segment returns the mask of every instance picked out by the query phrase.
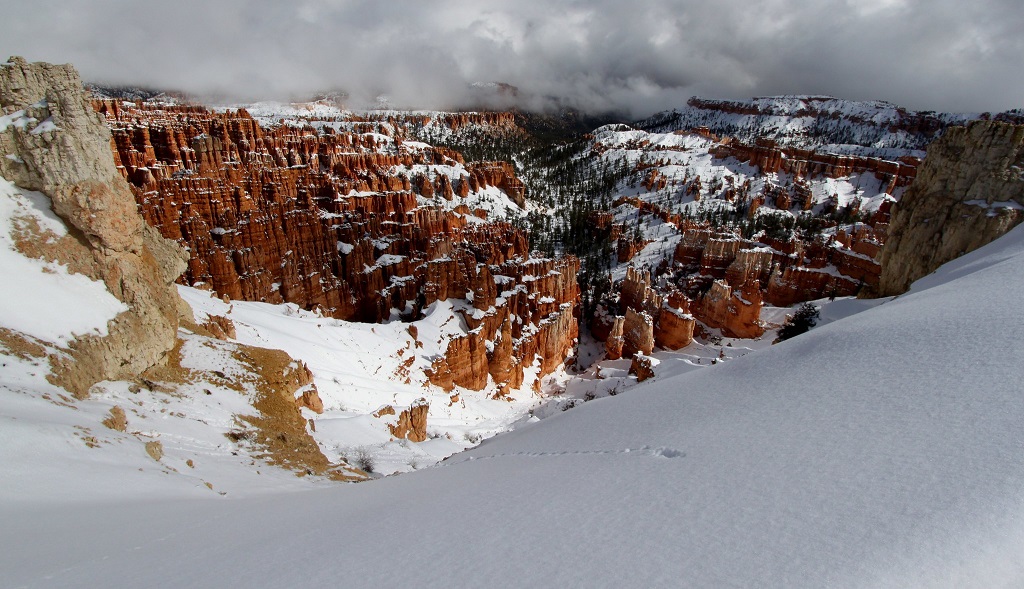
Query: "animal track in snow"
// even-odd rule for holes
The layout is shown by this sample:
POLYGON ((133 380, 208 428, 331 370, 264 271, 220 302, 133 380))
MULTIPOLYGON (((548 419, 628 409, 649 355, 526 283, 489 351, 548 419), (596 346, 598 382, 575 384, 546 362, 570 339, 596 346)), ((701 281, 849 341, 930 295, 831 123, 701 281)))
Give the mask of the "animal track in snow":
POLYGON ((582 455, 630 455, 666 458, 677 458, 686 457, 685 453, 677 449, 662 447, 653 448, 649 446, 644 446, 637 449, 628 448, 620 450, 587 450, 552 452, 519 452, 495 454, 487 456, 471 456, 452 464, 471 461, 510 457, 520 457, 535 458, 582 455))

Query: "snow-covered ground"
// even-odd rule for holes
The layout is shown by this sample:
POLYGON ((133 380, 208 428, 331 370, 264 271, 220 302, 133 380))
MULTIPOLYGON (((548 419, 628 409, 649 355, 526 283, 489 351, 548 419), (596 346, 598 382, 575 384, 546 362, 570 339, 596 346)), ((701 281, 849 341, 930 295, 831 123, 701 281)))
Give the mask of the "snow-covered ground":
MULTIPOLYGON (((245 429, 239 417, 254 414, 255 389, 245 384, 248 367, 236 357, 232 345, 181 330, 180 366, 192 372, 183 382, 103 382, 94 387, 89 398, 81 401, 48 381, 50 369, 44 356, 65 355, 70 341, 83 334, 106 335, 108 321, 127 308, 107 291, 103 283, 69 272, 65 266, 21 254, 16 242, 27 237, 53 242, 68 233, 62 221, 51 212, 48 196, 23 190, 0 177, 0 267, 7 279, 0 283, 0 454, 6 481, 0 488, 0 501, 59 501, 86 488, 112 498, 216 493, 255 494, 311 484, 336 484, 315 475, 298 482, 292 472, 267 464, 257 447, 227 436, 245 429), (128 427, 118 432, 103 425, 113 408, 124 411, 128 427), (160 442, 163 458, 154 462, 145 451, 146 442, 160 442), (74 486, 67 489, 68 463, 79 465, 74 486)), ((379 325, 351 323, 323 317, 294 306, 244 302, 226 303, 205 291, 180 286, 180 294, 192 306, 198 324, 215 314, 233 320, 239 343, 285 351, 310 367, 326 410, 321 416, 303 408, 312 435, 331 463, 372 464, 375 476, 424 468, 531 418, 531 411, 552 400, 533 392, 536 370, 528 369, 524 387, 499 400, 490 398, 495 389, 444 391, 427 383, 424 371, 444 351, 451 337, 466 333, 461 314, 469 305, 462 301, 437 301, 415 325, 416 336, 400 321, 379 325), (399 412, 422 399, 429 403, 427 441, 415 444, 392 436, 388 425, 398 417, 371 415, 387 404, 399 412)), ((538 386, 545 395, 560 392, 553 376, 538 386)))
POLYGON ((19 234, 34 233, 51 243, 68 234, 65 225, 50 209, 50 199, 42 193, 22 190, 0 176, 0 276, 5 277, 0 282, 0 326, 52 343, 65 345, 76 336, 89 334, 106 335, 108 321, 127 308, 108 292, 104 284, 81 275, 70 273, 65 265, 26 257, 18 253, 15 244, 19 234))
MULTIPOLYGON (((433 468, 368 483, 315 488, 288 475, 258 494, 197 492, 155 466, 125 485, 97 474, 98 460, 80 461, 87 451, 106 457, 111 473, 144 460, 128 456, 128 443, 111 442, 113 450, 76 448, 48 402, 5 382, 3 441, 4 500, 0 502, 0 569, 5 587, 259 587, 347 585, 518 586, 1014 587, 1024 585, 1024 400, 1018 336, 1024 329, 1016 298, 1024 285, 1024 227, 918 281, 910 293, 880 305, 838 300, 821 325, 805 335, 700 370, 690 357, 663 358, 655 379, 616 395, 599 398, 490 440, 433 468)), ((80 421, 93 409, 86 407, 60 413, 80 421)))
POLYGON ((376 473, 389 474, 426 467, 498 433, 507 431, 548 400, 533 394, 531 378, 505 399, 491 399, 492 390, 472 391, 458 387, 449 393, 427 383, 425 372, 432 358, 442 355, 450 337, 465 334, 465 326, 454 305, 465 306, 463 302, 440 301, 427 309, 425 318, 410 324, 397 321, 385 324, 354 323, 323 317, 290 304, 280 305, 240 301, 226 303, 205 291, 179 286, 180 295, 191 305, 200 324, 213 314, 232 319, 239 343, 284 350, 309 366, 326 410, 321 416, 305 410, 304 415, 315 422, 312 434, 331 461, 363 455, 371 456, 376 473), (419 444, 393 438, 384 420, 371 415, 386 404, 400 411, 422 398, 430 403, 427 425, 428 440, 419 444), (416 339, 410 334, 410 325, 416 329, 416 339))

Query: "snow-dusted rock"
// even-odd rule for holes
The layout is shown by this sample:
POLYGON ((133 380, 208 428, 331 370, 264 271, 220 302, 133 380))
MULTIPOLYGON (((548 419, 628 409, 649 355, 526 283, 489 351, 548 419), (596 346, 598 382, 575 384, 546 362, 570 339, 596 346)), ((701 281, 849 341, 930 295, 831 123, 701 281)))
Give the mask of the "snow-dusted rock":
POLYGON ((1024 126, 990 121, 976 121, 965 127, 954 127, 929 147, 927 156, 917 177, 894 209, 889 240, 883 250, 881 259, 882 273, 878 289, 880 296, 900 294, 915 280, 933 271, 942 264, 992 241, 1005 233, 1024 219, 1024 126))
POLYGON ((51 123, 40 131, 40 125, 0 123, 0 152, 17 156, 0 158, 0 175, 26 190, 38 191, 51 198, 52 208, 69 230, 62 238, 31 230, 21 233, 19 249, 33 257, 64 262, 72 272, 103 281, 109 292, 127 307, 109 322, 103 335, 82 335, 69 343, 68 353, 53 357, 54 380, 77 395, 85 395, 92 384, 105 379, 128 378, 159 362, 174 344, 181 301, 171 284, 185 267, 185 252, 142 222, 127 184, 116 170, 110 155, 110 134, 88 102, 76 71, 70 65, 30 64, 17 57, 0 66, 0 104, 6 112, 51 123))

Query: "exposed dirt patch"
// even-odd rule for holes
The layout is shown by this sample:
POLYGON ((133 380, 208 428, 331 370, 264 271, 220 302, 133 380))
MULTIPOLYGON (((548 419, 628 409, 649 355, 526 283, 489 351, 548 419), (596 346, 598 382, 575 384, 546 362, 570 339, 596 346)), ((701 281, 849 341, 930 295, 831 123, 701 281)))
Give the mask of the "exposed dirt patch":
MULTIPOLYGON (((168 352, 165 363, 151 368, 140 375, 140 385, 150 390, 168 393, 177 393, 177 384, 196 384, 201 380, 203 375, 198 374, 191 370, 181 366, 181 351, 184 341, 179 338, 172 349, 168 352)), ((236 387, 229 387, 241 392, 241 386, 236 387)))
POLYGON ((148 455, 156 461, 160 461, 163 456, 163 447, 161 442, 157 441, 150 441, 145 443, 145 449, 148 455))
POLYGON ((285 352, 240 345, 235 358, 251 368, 253 373, 259 376, 256 386, 256 397, 253 404, 260 414, 239 417, 249 426, 253 444, 266 452, 262 457, 270 463, 288 468, 300 474, 316 474, 343 481, 365 480, 368 474, 346 464, 334 465, 329 462, 306 429, 307 424, 295 402, 294 392, 309 382, 308 372, 285 352))
POLYGON ((256 456, 271 464, 281 466, 295 472, 300 476, 315 474, 342 481, 354 481, 369 478, 365 472, 345 464, 333 464, 329 462, 307 430, 307 422, 297 405, 295 394, 302 387, 312 387, 312 377, 307 368, 283 351, 260 348, 210 339, 203 341, 202 345, 218 351, 229 350, 233 359, 244 369, 241 376, 232 376, 219 371, 191 370, 181 366, 183 340, 179 341, 168 355, 166 364, 149 370, 143 376, 143 383, 151 388, 166 387, 172 383, 199 385, 206 383, 229 389, 250 397, 255 411, 253 415, 241 415, 237 417, 238 428, 225 434, 232 442, 251 448, 256 456))
POLYGON ((0 343, 7 352, 16 357, 27 360, 45 358, 47 354, 47 349, 37 340, 19 332, 6 328, 0 327, 0 343))
POLYGON ((66 235, 60 236, 40 226, 37 219, 31 216, 19 216, 14 218, 10 234, 17 251, 28 257, 45 261, 65 264, 70 272, 92 276, 97 272, 95 259, 79 230, 70 226, 66 235))
POLYGON ((127 427, 127 418, 124 410, 119 406, 115 406, 110 409, 110 415, 102 421, 103 425, 110 429, 121 432, 125 432, 127 427))
POLYGON ((236 329, 234 324, 231 319, 223 316, 214 315, 210 315, 207 321, 202 326, 211 333, 215 337, 220 340, 227 340, 236 338, 236 329))

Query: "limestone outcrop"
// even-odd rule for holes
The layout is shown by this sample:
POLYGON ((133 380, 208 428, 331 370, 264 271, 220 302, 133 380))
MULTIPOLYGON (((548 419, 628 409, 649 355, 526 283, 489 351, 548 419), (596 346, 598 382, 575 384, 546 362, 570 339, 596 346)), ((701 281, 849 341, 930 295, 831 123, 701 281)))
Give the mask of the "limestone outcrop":
POLYGON ((888 240, 881 254, 882 271, 877 290, 878 296, 890 296, 905 292, 912 282, 930 273, 946 262, 993 241, 1024 220, 1024 126, 991 121, 976 121, 965 127, 952 127, 928 148, 927 155, 917 177, 894 207, 888 240))
POLYGON ((108 336, 82 336, 72 342, 67 355, 53 360, 53 380, 78 396, 86 395, 91 385, 101 380, 131 378, 160 362, 174 344, 182 304, 172 283, 185 268, 187 257, 183 250, 148 226, 138 214, 132 193, 110 155, 111 134, 84 94, 80 78, 72 66, 31 63, 14 56, 0 67, 0 154, 0 175, 24 189, 42 192, 51 198, 53 210, 69 227, 69 234, 55 243, 38 243, 37 257, 61 261, 73 271, 104 282, 111 293, 129 308, 108 323, 108 336))

